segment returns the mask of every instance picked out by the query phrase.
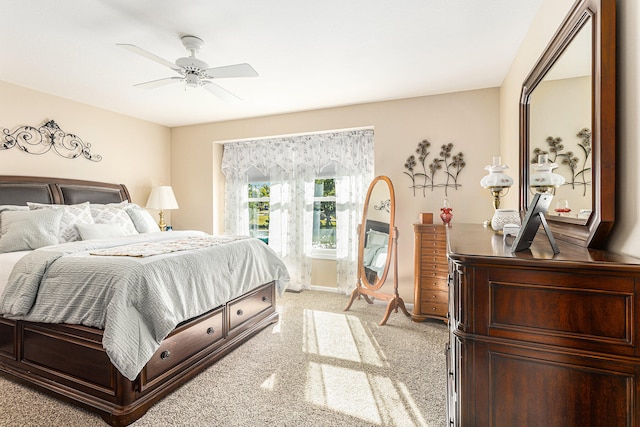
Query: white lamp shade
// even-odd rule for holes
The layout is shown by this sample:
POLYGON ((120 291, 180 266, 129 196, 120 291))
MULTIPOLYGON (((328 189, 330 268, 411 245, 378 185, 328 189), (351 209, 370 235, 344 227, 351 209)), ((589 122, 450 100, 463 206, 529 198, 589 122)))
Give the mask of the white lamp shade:
POLYGON ((484 168, 489 171, 489 174, 483 177, 480 182, 481 186, 485 188, 506 188, 512 186, 515 180, 503 172, 509 167, 506 165, 495 164, 495 157, 494 159, 494 165, 489 165, 484 168))
POLYGON ((178 209, 179 207, 172 189, 171 186, 159 186, 154 188, 153 188, 147 202, 146 207, 152 209, 168 210, 169 209, 178 209))
POLYGON ((565 178, 561 175, 559 175, 551 171, 559 166, 555 163, 548 162, 547 155, 540 155, 538 163, 533 164, 531 167, 533 171, 530 177, 530 186, 534 188, 541 188, 558 187, 565 183, 565 178))

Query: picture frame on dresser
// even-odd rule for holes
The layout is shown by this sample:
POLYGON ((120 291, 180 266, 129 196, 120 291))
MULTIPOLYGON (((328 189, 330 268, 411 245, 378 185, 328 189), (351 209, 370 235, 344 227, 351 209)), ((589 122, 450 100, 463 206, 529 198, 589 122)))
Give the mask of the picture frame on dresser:
POLYGON ((528 249, 531 245, 541 225, 542 225, 545 233, 548 238, 552 249, 555 254, 559 253, 558 246, 548 225, 545 216, 549 208, 553 195, 549 193, 537 193, 532 200, 521 227, 515 239, 512 244, 511 252, 516 252, 528 249))

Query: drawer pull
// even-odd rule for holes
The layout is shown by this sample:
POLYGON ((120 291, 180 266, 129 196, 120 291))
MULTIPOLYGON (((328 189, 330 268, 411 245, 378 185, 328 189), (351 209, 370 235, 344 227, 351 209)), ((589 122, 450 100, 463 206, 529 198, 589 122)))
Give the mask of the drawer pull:
POLYGON ((435 311, 437 310, 437 307, 432 307, 432 310, 435 311))
POLYGON ((166 350, 162 352, 160 356, 161 359, 165 360, 169 358, 171 354, 169 350, 166 350))
POLYGON ((212 335, 215 331, 216 330, 212 327, 208 327, 206 332, 208 335, 212 335))
POLYGON ((237 311, 237 315, 240 316, 244 315, 243 314, 243 310, 239 309, 237 311))
POLYGON ((265 296, 262 297, 262 302, 267 302, 268 298, 265 296))

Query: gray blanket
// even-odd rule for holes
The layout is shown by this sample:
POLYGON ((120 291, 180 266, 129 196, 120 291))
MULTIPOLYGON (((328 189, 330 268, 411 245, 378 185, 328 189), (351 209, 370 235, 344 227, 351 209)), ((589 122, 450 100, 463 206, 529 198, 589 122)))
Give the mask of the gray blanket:
POLYGON ((196 249, 140 258, 121 256, 101 256, 89 255, 92 251, 135 243, 183 238, 191 236, 206 236, 203 232, 173 232, 168 233, 152 233, 122 238, 75 242, 38 249, 21 259, 13 269, 4 293, 0 299, 0 314, 8 318, 39 322, 80 324, 104 329, 103 346, 115 367, 129 379, 134 380, 167 335, 181 322, 197 316, 261 285, 275 280, 279 294, 283 292, 289 280, 287 269, 278 256, 260 240, 247 238, 196 249))

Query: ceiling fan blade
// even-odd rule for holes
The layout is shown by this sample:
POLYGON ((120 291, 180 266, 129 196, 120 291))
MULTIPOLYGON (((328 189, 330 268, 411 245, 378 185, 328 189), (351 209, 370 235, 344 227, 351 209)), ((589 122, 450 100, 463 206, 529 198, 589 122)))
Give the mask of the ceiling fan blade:
POLYGON ((136 87, 147 89, 151 89, 156 88, 172 83, 182 81, 185 79, 182 77, 168 77, 170 78, 165 78, 146 82, 140 83, 133 85, 136 87))
POLYGON ((203 88, 207 90, 221 99, 225 101, 231 101, 236 102, 242 100, 232 93, 218 85, 210 81, 206 80, 202 80, 200 83, 203 88))
POLYGON ((167 67, 177 72, 181 69, 173 63, 160 57, 141 48, 135 45, 131 44, 118 44, 116 45, 136 54, 140 55, 144 57, 167 67))
POLYGON ((217 67, 210 68, 204 71, 212 78, 223 78, 246 77, 257 77, 258 74, 252 66, 246 63, 217 67))

